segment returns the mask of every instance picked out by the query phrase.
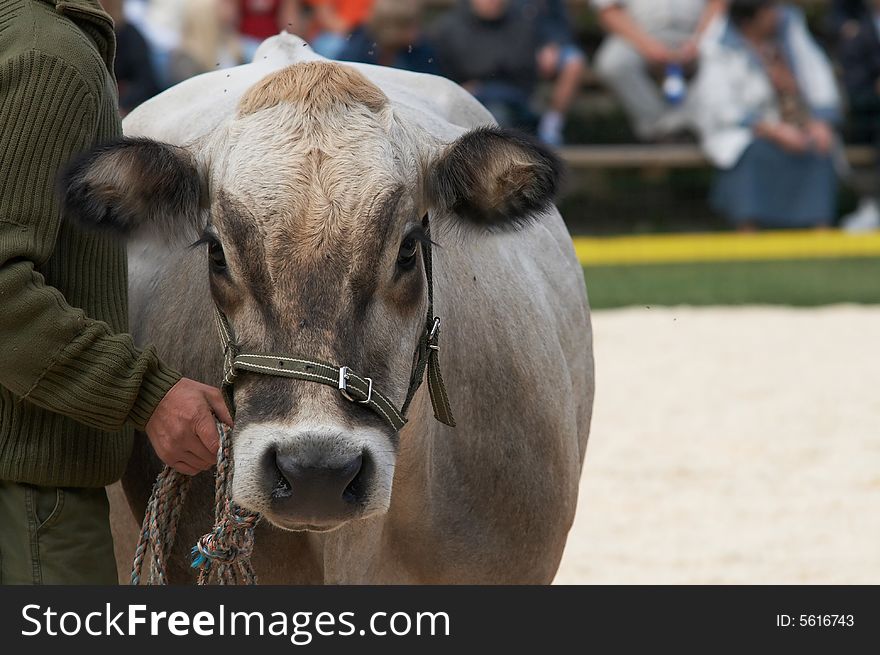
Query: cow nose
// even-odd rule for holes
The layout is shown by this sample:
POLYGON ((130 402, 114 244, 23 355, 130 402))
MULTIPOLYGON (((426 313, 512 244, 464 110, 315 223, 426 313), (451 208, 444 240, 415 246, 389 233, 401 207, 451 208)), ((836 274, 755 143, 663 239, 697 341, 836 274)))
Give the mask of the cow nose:
POLYGON ((362 500, 362 490, 358 483, 364 462, 363 454, 328 462, 311 462, 292 454, 275 452, 275 465, 279 478, 272 496, 276 506, 292 518, 297 518, 305 522, 318 522, 339 517, 347 513, 362 500))

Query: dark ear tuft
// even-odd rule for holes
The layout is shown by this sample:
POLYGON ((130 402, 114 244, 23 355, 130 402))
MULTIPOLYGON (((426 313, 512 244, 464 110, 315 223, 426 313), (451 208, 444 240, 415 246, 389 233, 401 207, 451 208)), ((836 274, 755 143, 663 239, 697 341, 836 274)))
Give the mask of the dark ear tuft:
POLYGON ((546 147, 526 135, 513 131, 494 128, 481 128, 464 135, 448 147, 433 165, 428 175, 428 193, 430 202, 435 206, 487 228, 500 227, 518 228, 526 224, 548 208, 557 193, 563 167, 558 157, 546 147))
POLYGON ((186 149, 147 139, 125 138, 94 148, 71 163, 59 180, 65 217, 94 228, 112 231, 124 237, 140 234, 153 234, 166 241, 176 241, 189 237, 199 221, 202 193, 202 183, 191 154, 186 149))

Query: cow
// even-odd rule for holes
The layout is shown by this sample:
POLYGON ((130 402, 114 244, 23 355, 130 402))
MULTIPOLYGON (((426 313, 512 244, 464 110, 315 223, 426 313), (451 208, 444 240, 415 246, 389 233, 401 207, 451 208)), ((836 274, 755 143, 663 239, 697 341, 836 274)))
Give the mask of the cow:
MULTIPOLYGON (((427 384, 417 390, 399 430, 355 398, 328 384, 238 371, 234 382, 233 501, 261 515, 252 562, 261 583, 294 584, 551 583, 573 520, 590 425, 594 388, 591 322, 583 273, 554 200, 561 168, 555 155, 527 137, 499 129, 488 112, 459 86, 438 77, 322 59, 297 37, 283 33, 264 42, 252 64, 208 73, 178 85, 136 109, 124 121, 125 139, 87 152, 66 177, 65 204, 72 219, 111 229, 128 239, 131 327, 137 343, 155 345, 163 359, 191 378, 218 384, 223 374, 224 348, 215 328, 215 306, 243 351, 312 358, 357 372, 398 409, 404 403, 433 288, 433 314, 440 318, 439 356, 455 428, 435 420, 427 384), (431 247, 432 280, 426 275, 426 248, 431 247)), ((213 478, 206 472, 195 478, 184 508, 168 575, 174 583, 191 583, 188 551, 213 522, 213 478)), ((113 521, 117 537, 140 521, 161 463, 141 435, 122 481, 127 506, 114 502, 113 521)), ((132 553, 126 552, 118 565, 127 573, 132 553)))

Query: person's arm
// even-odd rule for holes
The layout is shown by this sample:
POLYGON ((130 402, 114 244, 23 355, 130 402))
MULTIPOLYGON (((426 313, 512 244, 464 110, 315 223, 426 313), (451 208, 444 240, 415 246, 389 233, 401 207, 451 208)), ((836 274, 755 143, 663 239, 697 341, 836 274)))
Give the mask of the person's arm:
POLYGON ((61 225, 60 206, 55 189, 58 172, 75 154, 94 145, 98 107, 96 96, 80 73, 56 57, 32 51, 0 64, 0 217, 0 384, 21 400, 103 430, 114 431, 126 424, 147 432, 161 459, 188 474, 211 466, 211 445, 217 443, 210 412, 231 423, 218 391, 184 378, 161 362, 153 348, 138 350, 129 335, 114 333, 106 323, 92 319, 81 310, 70 306, 60 291, 48 284, 38 270, 52 256, 61 225))
POLYGON ((680 49, 678 53, 680 60, 684 63, 688 63, 694 61, 698 56, 700 43, 707 30, 717 17, 725 12, 727 5, 727 0, 708 0, 697 24, 697 26, 692 36, 680 49))
POLYGON ((19 398, 101 429, 117 429, 127 422, 143 429, 157 403, 181 376, 161 364, 153 351, 137 352, 129 337, 114 335, 106 324, 89 319, 82 311, 69 306, 60 291, 47 285, 37 269, 53 254, 61 220, 55 185, 58 171, 73 155, 92 145, 97 122, 97 102, 87 83, 71 67, 59 60, 33 51, 5 64, 2 74, 4 85, 0 107, 0 170, 5 172, 0 193, 0 332, 3 355, 0 365, 0 383, 19 398))
POLYGON ((807 148, 806 136, 796 130, 790 130, 771 113, 764 112, 762 107, 751 102, 740 90, 743 86, 742 67, 738 64, 736 52, 717 46, 702 55, 697 76, 692 83, 690 94, 693 116, 706 152, 715 163, 727 162, 730 150, 730 143, 737 140, 737 136, 751 132, 755 137, 767 139, 793 150, 807 148))
POLYGON ((725 12, 727 5, 727 0, 708 0, 705 8, 701 16, 694 34, 694 38, 698 40, 703 36, 708 28, 717 17, 725 12))
POLYGON ((838 125, 843 121, 842 103, 835 74, 831 63, 822 47, 818 44, 810 31, 802 10, 789 6, 785 11, 784 23, 786 32, 785 36, 793 61, 793 71, 798 79, 798 85, 806 103, 809 107, 814 121, 826 123, 830 126, 838 125))
POLYGON ((636 22, 624 7, 616 3, 602 3, 599 7, 599 21, 604 30, 629 42, 649 62, 657 64, 664 64, 674 60, 674 53, 662 43, 647 32, 636 22))
POLYGON ((764 120, 754 124, 752 129, 755 136, 772 142, 789 152, 798 153, 806 152, 811 146, 811 135, 808 131, 791 124, 780 121, 770 120, 764 120))
POLYGON ((725 135, 732 136, 748 130, 757 138, 768 140, 791 152, 802 153, 810 148, 810 135, 794 125, 784 123, 772 112, 764 112, 760 106, 749 104, 746 97, 740 91, 743 85, 741 74, 742 69, 737 63, 735 54, 726 50, 722 51, 716 47, 712 52, 704 54, 701 60, 698 74, 691 87, 691 98, 694 119, 702 137, 704 147, 708 144, 710 151, 720 143, 728 140, 725 135))

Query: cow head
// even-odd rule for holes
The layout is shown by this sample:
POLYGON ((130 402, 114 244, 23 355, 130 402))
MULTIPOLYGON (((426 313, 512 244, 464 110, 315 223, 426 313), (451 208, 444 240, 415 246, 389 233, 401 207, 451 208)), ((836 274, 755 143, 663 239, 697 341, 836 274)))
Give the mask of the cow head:
MULTIPOLYGON (((245 95, 234 118, 185 148, 143 139, 127 139, 95 149, 72 166, 63 180, 66 213, 79 221, 127 235, 161 238, 177 246, 198 239, 214 302, 228 317, 243 352, 293 354, 345 365, 370 378, 399 408, 407 392, 415 347, 425 325, 426 281, 420 244, 427 239, 421 217, 430 212, 435 241, 453 226, 473 226, 486 230, 516 228, 547 208, 557 187, 558 163, 551 154, 524 137, 491 128, 470 131, 451 143, 441 143, 395 113, 384 94, 355 70, 335 64, 316 62, 290 66, 263 79, 245 95)), ((389 507, 399 436, 375 414, 328 387, 309 382, 242 373, 235 381, 234 500, 285 529, 331 530, 352 519, 382 513, 389 507)), ((473 238, 465 229, 459 238, 473 238)))

